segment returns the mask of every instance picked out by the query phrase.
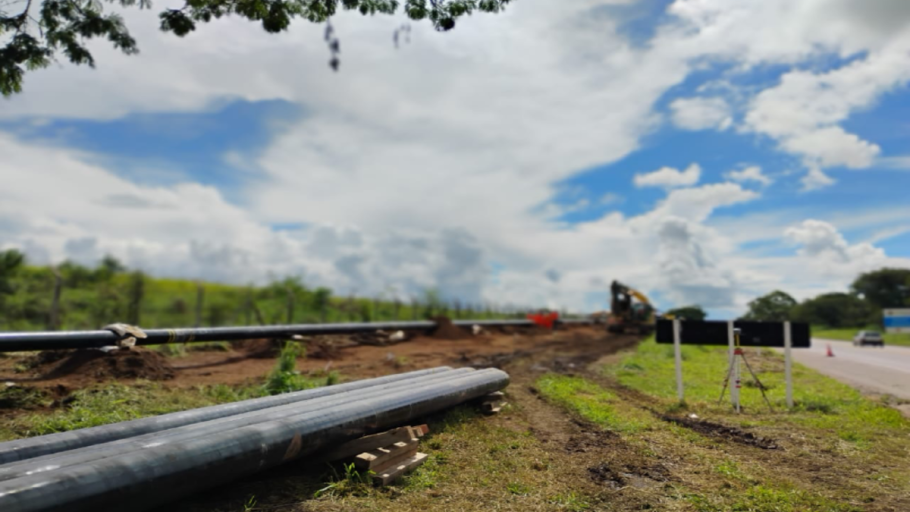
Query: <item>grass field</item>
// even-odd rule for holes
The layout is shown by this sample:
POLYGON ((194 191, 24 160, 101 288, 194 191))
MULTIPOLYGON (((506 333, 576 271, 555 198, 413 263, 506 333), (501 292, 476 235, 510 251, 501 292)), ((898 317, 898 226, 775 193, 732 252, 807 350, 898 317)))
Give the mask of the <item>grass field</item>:
MULTIPOLYGON (((239 286, 216 283, 200 283, 185 279, 157 278, 126 271, 108 271, 75 266, 60 269, 63 276, 58 308, 57 327, 61 329, 96 329, 113 322, 125 322, 146 327, 183 327, 196 325, 209 326, 360 321, 419 320, 441 315, 454 318, 487 319, 525 316, 515 311, 507 312, 493 304, 472 304, 444 300, 436 290, 428 289, 409 297, 399 292, 384 293, 376 297, 337 296, 327 288, 312 288, 296 278, 287 278, 260 285, 239 286)), ((0 330, 21 331, 49 329, 55 284, 54 272, 48 267, 27 265, 17 270, 9 280, 9 289, 0 294, 0 330)))
POLYGON ((830 329, 822 327, 813 327, 811 333, 813 337, 826 339, 852 341, 857 332, 861 330, 874 330, 879 332, 883 335, 886 345, 891 345, 910 346, 910 333, 884 333, 881 328, 858 328, 836 329, 830 329))

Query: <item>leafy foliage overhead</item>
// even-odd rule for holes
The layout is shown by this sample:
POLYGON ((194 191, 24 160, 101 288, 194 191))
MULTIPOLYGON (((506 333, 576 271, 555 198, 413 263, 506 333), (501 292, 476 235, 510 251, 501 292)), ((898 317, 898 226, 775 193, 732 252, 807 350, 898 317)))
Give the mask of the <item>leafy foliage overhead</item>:
MULTIPOLYGON (((0 49, 0 93, 6 96, 21 92, 25 72, 47 67, 60 52, 73 64, 95 66, 94 58, 86 47, 87 39, 105 38, 116 48, 129 55, 138 53, 138 45, 117 13, 104 13, 103 4, 98 0, 27 0, 13 5, 23 5, 21 10, 8 13, 0 3, 0 34, 6 41, 0 49)), ((198 25, 233 14, 260 23, 265 32, 276 33, 287 29, 294 18, 301 18, 317 24, 326 22, 340 10, 355 10, 364 15, 395 14, 403 2, 398 0, 187 0, 181 8, 164 10, 159 13, 161 29, 181 37, 195 30, 198 25)), ((453 30, 459 17, 478 11, 492 13, 500 12, 511 0, 404 0, 403 11, 412 21, 429 20, 438 31, 453 30)), ((339 45, 329 29, 326 36, 332 55, 330 65, 337 70, 339 45)), ((125 7, 153 8, 150 0, 107 0, 125 7)))

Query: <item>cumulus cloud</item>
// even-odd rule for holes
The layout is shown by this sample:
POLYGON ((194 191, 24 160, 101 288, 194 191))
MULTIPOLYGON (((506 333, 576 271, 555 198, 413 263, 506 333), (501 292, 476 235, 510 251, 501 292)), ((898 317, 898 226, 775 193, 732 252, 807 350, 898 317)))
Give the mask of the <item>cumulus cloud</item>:
POLYGON ((701 169, 698 164, 694 163, 682 171, 669 167, 663 167, 655 171, 648 173, 636 174, 634 178, 634 183, 636 187, 660 187, 669 188, 691 186, 696 184, 699 180, 701 173, 701 169))
POLYGON ((764 186, 770 185, 773 181, 770 177, 764 174, 760 166, 750 166, 740 170, 733 170, 729 171, 724 175, 726 179, 739 182, 757 182, 764 186))
POLYGON ((846 119, 854 112, 872 105, 878 98, 910 80, 910 32, 895 39, 867 56, 852 63, 825 73, 816 73, 801 70, 788 72, 782 78, 780 84, 760 92, 751 103, 745 121, 747 129, 770 136, 779 141, 781 148, 804 159, 811 175, 808 179, 816 187, 825 184, 819 177, 821 168, 842 166, 857 169, 871 166, 881 151, 879 146, 846 131, 838 124, 846 119))
POLYGON ((736 291, 736 283, 732 272, 717 262, 701 243, 696 232, 698 228, 688 221, 677 217, 670 217, 663 220, 658 227, 659 250, 657 255, 660 280, 663 285, 662 289, 676 304, 696 303, 706 307, 728 307, 733 304, 736 291))
POLYGON ((817 166, 811 165, 805 175, 801 179, 802 189, 805 191, 811 191, 829 186, 835 183, 836 181, 825 173, 819 168, 817 166))
POLYGON ((715 129, 726 130, 732 123, 729 104, 722 98, 698 98, 681 98, 673 101, 670 105, 672 112, 672 121, 679 127, 689 130, 696 130, 715 129))
POLYGON ((809 219, 796 226, 789 228, 785 231, 785 238, 799 245, 798 254, 819 263, 835 267, 845 267, 851 272, 856 272, 873 268, 884 263, 885 259, 884 251, 866 242, 850 245, 832 224, 820 220, 809 219))

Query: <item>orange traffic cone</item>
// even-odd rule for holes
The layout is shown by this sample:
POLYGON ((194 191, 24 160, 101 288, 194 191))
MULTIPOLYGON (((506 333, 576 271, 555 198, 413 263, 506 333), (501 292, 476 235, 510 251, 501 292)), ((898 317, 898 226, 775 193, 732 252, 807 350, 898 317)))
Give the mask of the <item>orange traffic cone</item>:
POLYGON ((830 344, 828 344, 827 347, 827 357, 834 357, 834 354, 831 348, 830 344))

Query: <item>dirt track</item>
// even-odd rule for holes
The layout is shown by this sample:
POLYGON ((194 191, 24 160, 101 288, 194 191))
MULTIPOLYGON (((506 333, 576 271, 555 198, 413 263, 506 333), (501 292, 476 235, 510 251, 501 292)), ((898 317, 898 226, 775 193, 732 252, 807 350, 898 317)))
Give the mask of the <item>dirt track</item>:
MULTIPOLYGON (((535 330, 522 333, 466 335, 461 339, 442 339, 423 335, 401 343, 386 346, 354 345, 342 339, 314 340, 308 344, 309 357, 298 360, 298 369, 303 372, 331 369, 339 371, 346 379, 364 378, 417 369, 446 365, 453 366, 500 367, 517 359, 524 359, 551 363, 558 369, 593 361, 602 356, 634 343, 635 338, 610 335, 595 327, 579 327, 568 330, 552 332, 535 330), (334 342, 343 348, 325 349, 334 342)), ((51 353, 0 359, 0 380, 44 388, 65 387, 71 389, 106 380, 130 381, 138 377, 166 382, 168 386, 185 387, 220 384, 235 385, 259 381, 274 367, 276 352, 266 339, 238 344, 230 351, 194 351, 183 357, 166 358, 152 351, 140 349, 114 356, 95 351, 89 354, 51 353)))

